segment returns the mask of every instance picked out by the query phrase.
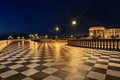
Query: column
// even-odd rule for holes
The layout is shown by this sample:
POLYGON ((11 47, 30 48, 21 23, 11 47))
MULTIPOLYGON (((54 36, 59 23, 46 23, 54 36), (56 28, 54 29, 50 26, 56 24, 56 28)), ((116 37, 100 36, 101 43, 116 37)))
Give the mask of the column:
POLYGON ((94 48, 94 40, 92 40, 92 48, 94 48))
POLYGON ((80 47, 81 45, 81 39, 80 41, 80 47))
POLYGON ((89 47, 89 40, 87 40, 87 47, 89 47))
POLYGON ((95 42, 97 41, 92 42, 94 43, 94 49, 96 47, 96 43, 95 42))
POLYGON ((91 40, 89 40, 89 49, 91 46, 91 40))
POLYGON ((83 41, 81 41, 81 48, 83 44, 83 41))
POLYGON ((96 39, 96 48, 98 48, 98 41, 96 39))
POLYGON ((111 49, 113 49, 113 39, 111 42, 111 49))
POLYGON ((108 39, 107 44, 108 42, 107 49, 110 49, 110 41, 108 39))
POLYGON ((115 39, 114 44, 114 49, 117 50, 117 41, 115 39))
POLYGON ((106 39, 104 42, 104 48, 106 49, 107 48, 106 39))
POLYGON ((100 40, 98 40, 98 47, 100 50, 100 40))
POLYGON ((84 48, 85 46, 85 40, 84 42, 84 48))
POLYGON ((102 39, 101 44, 102 44, 101 46, 102 50, 104 47, 104 43, 102 39))
POLYGON ((118 42, 118 48, 120 51, 120 39, 118 42))

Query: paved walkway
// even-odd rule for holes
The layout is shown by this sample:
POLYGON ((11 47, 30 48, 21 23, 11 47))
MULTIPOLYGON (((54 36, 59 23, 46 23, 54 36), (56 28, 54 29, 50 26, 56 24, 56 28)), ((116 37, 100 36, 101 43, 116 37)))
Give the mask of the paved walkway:
POLYGON ((0 80, 120 80, 120 52, 116 51, 110 51, 93 49, 83 48, 67 46, 64 42, 39 43, 35 42, 36 43, 32 42, 29 44, 28 42, 24 42, 26 43, 21 45, 21 43, 19 42, 15 42, 8 46, 4 51, 0 53, 0 80))

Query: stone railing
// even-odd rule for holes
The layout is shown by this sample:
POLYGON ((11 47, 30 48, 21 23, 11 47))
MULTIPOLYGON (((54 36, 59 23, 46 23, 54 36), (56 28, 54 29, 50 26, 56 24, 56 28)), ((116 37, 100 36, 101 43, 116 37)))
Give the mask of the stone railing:
POLYGON ((68 45, 72 46, 76 46, 90 48, 94 48, 103 49, 116 50, 120 50, 120 39, 81 39, 79 40, 68 40, 68 45))
POLYGON ((0 43, 0 52, 11 43, 14 41, 10 40, 1 40, 0 43))

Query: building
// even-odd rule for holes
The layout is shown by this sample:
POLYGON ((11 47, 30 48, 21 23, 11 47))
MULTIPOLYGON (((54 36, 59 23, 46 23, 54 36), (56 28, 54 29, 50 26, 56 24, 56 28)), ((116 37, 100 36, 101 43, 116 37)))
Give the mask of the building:
POLYGON ((103 32, 105 33, 105 38, 107 39, 116 38, 120 37, 120 28, 118 27, 115 27, 107 29, 103 32))
POLYGON ((104 26, 100 25, 93 25, 95 26, 91 26, 89 29, 89 38, 104 38, 104 33, 105 29, 104 26))

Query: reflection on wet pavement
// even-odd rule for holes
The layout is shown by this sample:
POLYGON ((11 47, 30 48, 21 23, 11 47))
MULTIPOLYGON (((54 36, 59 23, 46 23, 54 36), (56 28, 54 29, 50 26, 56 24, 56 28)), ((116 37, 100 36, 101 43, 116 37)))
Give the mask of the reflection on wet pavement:
POLYGON ((118 51, 113 51, 101 50, 85 48, 75 47, 69 46, 64 42, 32 42, 34 41, 27 42, 21 41, 23 42, 15 42, 10 45, 1 53, 0 54, 0 79, 11 80, 120 80, 120 55, 119 57, 120 52, 118 51))

